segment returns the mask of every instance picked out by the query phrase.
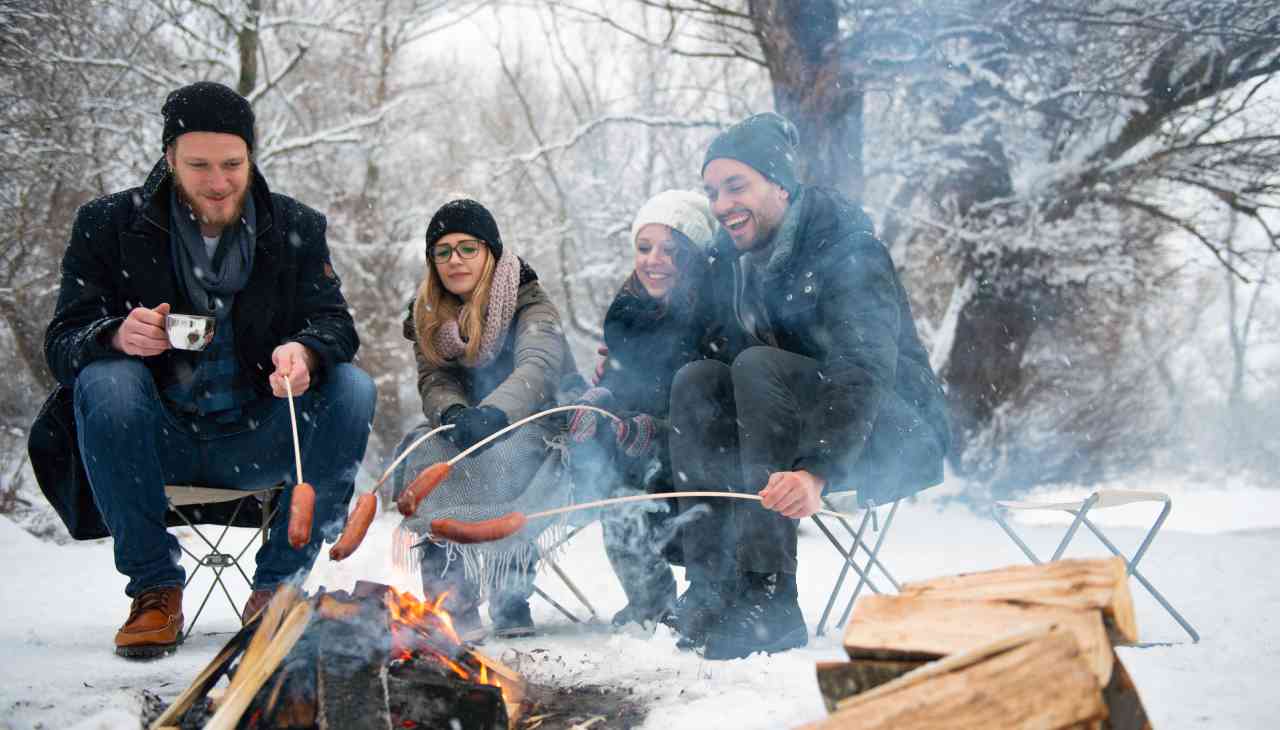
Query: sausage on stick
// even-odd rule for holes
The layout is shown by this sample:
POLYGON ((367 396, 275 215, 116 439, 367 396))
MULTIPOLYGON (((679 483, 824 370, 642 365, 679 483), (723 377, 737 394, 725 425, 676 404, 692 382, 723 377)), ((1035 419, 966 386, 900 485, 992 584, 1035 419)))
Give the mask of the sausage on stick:
POLYGON ((419 505, 449 474, 453 465, 477 450, 502 437, 509 432, 529 422, 555 413, 573 410, 589 410, 597 412, 615 420, 620 420, 617 416, 605 410, 590 405, 566 405, 552 408, 530 415, 509 425, 472 445, 447 461, 434 464, 420 474, 398 499, 397 506, 402 515, 409 516, 415 514, 419 505))
POLYGON ((310 542, 316 497, 314 488, 303 480, 298 432, 291 385, 289 379, 283 378, 287 395, 295 459, 297 479, 292 491, 288 529, 288 540, 293 549, 300 549, 310 542))
POLYGON ((362 543, 377 513, 377 490, 389 477, 397 466, 415 449, 433 435, 452 428, 452 425, 444 425, 428 432, 408 446, 387 468, 371 489, 358 497, 355 506, 349 515, 343 531, 339 539, 331 548, 329 554, 331 560, 340 561, 348 557, 356 551, 362 543))
MULTIPOLYGON (((582 510, 611 506, 623 503, 639 501, 693 497, 726 498, 762 501, 760 495, 729 492, 697 491, 633 495, 600 500, 527 514, 511 512, 494 519, 472 522, 446 518, 431 521, 431 536, 426 540, 441 539, 461 544, 469 544, 499 540, 510 536, 522 529, 531 520, 582 510)), ((852 515, 829 510, 819 510, 817 514, 846 519, 853 519, 852 515)), ((423 545, 424 540, 413 547, 423 545)))

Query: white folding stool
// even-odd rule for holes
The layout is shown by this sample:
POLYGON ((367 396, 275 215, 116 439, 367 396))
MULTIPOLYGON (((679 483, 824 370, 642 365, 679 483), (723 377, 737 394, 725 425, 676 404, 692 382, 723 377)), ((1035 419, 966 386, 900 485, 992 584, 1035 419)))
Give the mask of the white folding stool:
POLYGON ((222 572, 232 567, 239 572, 247 587, 252 589, 252 580, 238 563, 248 548, 264 537, 276 508, 272 504, 272 495, 284 489, 280 485, 258 490, 242 490, 194 486, 167 485, 164 492, 171 511, 203 541, 209 550, 203 555, 198 555, 179 541, 179 547, 195 562, 195 566, 188 576, 184 588, 188 587, 202 568, 209 568, 213 575, 213 579, 196 612, 184 631, 184 637, 191 635, 198 620, 215 588, 220 586, 234 613, 239 614, 241 607, 232 597, 222 578, 222 572), (238 553, 222 552, 221 546, 230 528, 235 522, 249 499, 257 499, 261 503, 262 515, 261 525, 238 553), (238 501, 227 521, 210 524, 222 524, 222 530, 215 540, 211 540, 198 527, 200 520, 192 520, 179 508, 223 503, 238 501))
POLYGON ((1075 516, 1050 560, 1060 559, 1081 524, 1090 530, 1108 550, 1125 561, 1128 574, 1136 578, 1192 638, 1195 643, 1200 640, 1199 634, 1147 579, 1138 570, 1138 565, 1171 511, 1172 501, 1168 495, 1160 492, 1106 489, 1096 491, 1084 500, 1061 502, 997 501, 991 510, 993 518, 1034 564, 1042 562, 1006 521, 1002 513, 1008 511, 1041 510, 1063 511, 1075 516), (1163 502, 1163 507, 1131 559, 1122 553, 1087 516, 1091 509, 1101 509, 1141 502, 1163 502))
MULTIPOLYGON (((864 586, 879 594, 883 592, 871 577, 872 570, 878 568, 895 590, 900 590, 899 584, 881 561, 879 555, 901 500, 895 500, 891 505, 887 516, 881 525, 876 511, 878 506, 871 502, 864 508, 862 517, 856 530, 843 518, 823 517, 815 513, 811 518, 844 561, 834 586, 827 601, 815 633, 820 636, 825 633, 826 623, 850 569, 854 570, 859 577, 852 594, 836 626, 842 626, 846 623, 853 607, 864 586), (835 519, 853 539, 847 550, 825 523, 823 519, 835 519), (874 545, 870 547, 865 540, 868 526, 877 534, 874 545), (860 565, 858 561, 859 550, 866 553, 866 561, 860 565)), ((824 507, 839 511, 839 507, 829 497, 824 499, 824 507)), ((835 493, 841 496, 847 493, 835 493)))

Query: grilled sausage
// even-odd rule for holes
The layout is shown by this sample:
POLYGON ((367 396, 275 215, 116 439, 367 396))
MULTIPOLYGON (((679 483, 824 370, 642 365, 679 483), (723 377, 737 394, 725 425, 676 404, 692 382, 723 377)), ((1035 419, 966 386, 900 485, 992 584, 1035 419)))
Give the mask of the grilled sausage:
POLYGON ((295 549, 300 549, 310 542, 316 498, 314 488, 306 482, 300 482, 293 486, 288 527, 288 539, 291 546, 295 549))
POLYGON ((447 518, 436 519, 431 522, 431 532, 434 537, 461 544, 469 544, 494 541, 505 538, 521 530, 527 522, 525 515, 520 512, 511 512, 497 518, 475 522, 470 522, 447 518))
POLYGON ((331 560, 340 561, 350 556, 361 544, 376 514, 377 508, 377 499, 372 491, 359 495, 355 506, 349 516, 345 527, 339 539, 331 548, 329 554, 331 560))
POLYGON ((401 514, 407 517, 415 514, 420 503, 448 476, 451 470, 451 465, 446 462, 440 462, 432 465, 419 474, 397 500, 397 506, 401 514))

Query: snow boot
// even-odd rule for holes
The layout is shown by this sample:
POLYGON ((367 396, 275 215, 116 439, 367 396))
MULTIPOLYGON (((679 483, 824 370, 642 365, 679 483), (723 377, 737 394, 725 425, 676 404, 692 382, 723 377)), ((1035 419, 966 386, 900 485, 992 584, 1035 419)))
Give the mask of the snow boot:
POLYGON ((134 598, 128 618, 115 637, 115 650, 118 655, 132 659, 147 659, 156 658, 175 651, 183 638, 182 586, 167 586, 148 590, 134 598))

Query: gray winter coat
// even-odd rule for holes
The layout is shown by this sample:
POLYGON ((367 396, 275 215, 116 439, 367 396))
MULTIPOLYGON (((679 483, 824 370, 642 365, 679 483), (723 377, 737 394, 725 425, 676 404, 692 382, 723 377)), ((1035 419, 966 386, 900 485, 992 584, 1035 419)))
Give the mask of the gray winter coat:
POLYGON ((432 427, 439 425, 441 414, 453 404, 496 406, 512 422, 555 405, 557 391, 563 376, 576 373, 576 365, 564 335, 558 310, 538 282, 534 271, 521 261, 520 283, 514 320, 498 357, 486 367, 472 368, 458 364, 434 365, 428 362, 416 344, 417 338, 413 323, 412 302, 404 322, 403 335, 414 343, 418 374, 417 382, 425 418, 432 427))

